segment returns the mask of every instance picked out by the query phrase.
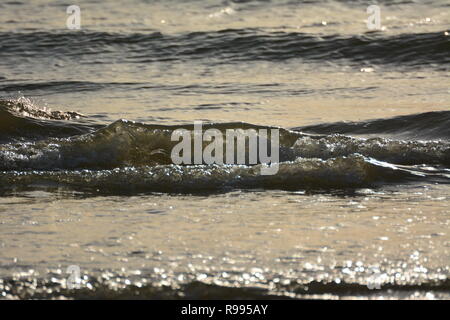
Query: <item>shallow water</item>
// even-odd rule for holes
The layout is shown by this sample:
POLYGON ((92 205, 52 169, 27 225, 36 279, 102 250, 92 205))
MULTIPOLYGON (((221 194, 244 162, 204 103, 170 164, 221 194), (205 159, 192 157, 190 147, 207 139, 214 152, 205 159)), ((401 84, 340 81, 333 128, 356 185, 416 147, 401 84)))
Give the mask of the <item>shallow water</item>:
POLYGON ((353 194, 340 194, 253 190, 231 192, 223 194, 188 196, 160 194, 125 196, 86 196, 64 192, 29 192, 2 198, 2 255, 1 260, 3 277, 14 272, 15 281, 2 284, 11 288, 4 291, 24 297, 58 297, 60 281, 64 288, 67 265, 79 265, 86 278, 82 285, 90 289, 65 294, 73 297, 223 298, 230 294, 229 288, 237 288, 235 297, 263 298, 267 295, 296 297, 449 298, 448 272, 449 244, 448 231, 450 220, 447 186, 397 186, 386 190, 360 189, 353 194), (123 288, 127 284, 137 286, 130 293, 123 288), (382 290, 370 290, 367 286, 378 284, 382 290), (185 290, 175 290, 180 286, 185 290))
POLYGON ((4 298, 370 298, 450 299, 450 235, 450 173, 449 48, 449 4, 445 1, 380 1, 383 31, 368 32, 366 25, 366 1, 166 1, 98 2, 78 1, 82 17, 82 30, 66 30, 65 6, 53 0, 0 3, 0 50, 0 295, 4 298), (280 165, 277 175, 261 176, 260 165, 173 165, 169 156, 174 143, 169 136, 177 127, 191 128, 194 120, 202 120, 217 129, 280 128, 280 165), (68 266, 79 266, 82 278, 80 289, 68 291, 68 266))

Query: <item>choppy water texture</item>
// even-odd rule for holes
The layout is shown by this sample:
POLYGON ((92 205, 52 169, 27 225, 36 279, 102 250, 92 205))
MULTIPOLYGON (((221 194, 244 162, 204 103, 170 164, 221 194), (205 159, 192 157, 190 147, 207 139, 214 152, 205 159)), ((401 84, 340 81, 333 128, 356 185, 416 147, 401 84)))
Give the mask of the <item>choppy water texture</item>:
POLYGON ((387 298, 450 299, 450 201, 450 125, 449 96, 450 8, 447 1, 377 1, 381 8, 383 31, 367 32, 366 1, 143 1, 96 3, 81 1, 82 30, 65 30, 66 6, 55 1, 9 1, 0 4, 0 295, 4 298, 129 298, 159 299, 208 298, 387 298), (203 120, 207 129, 280 129, 280 163, 277 175, 261 175, 261 165, 173 165, 170 156, 172 131, 181 127, 192 130, 194 120, 203 120), (80 267, 82 279, 79 290, 68 290, 66 269, 72 264, 80 267))

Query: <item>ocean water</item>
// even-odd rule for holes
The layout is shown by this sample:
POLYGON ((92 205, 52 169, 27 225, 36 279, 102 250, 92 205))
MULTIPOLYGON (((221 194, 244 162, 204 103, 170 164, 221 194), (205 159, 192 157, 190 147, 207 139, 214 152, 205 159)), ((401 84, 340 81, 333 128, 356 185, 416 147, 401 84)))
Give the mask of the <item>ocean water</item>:
POLYGON ((442 0, 412 1, 269 0, 265 1, 150 1, 75 1, 81 11, 81 30, 67 29, 67 3, 47 0, 3 2, 0 7, 0 299, 30 298, 256 299, 277 298, 450 299, 450 98, 450 2, 442 0), (172 132, 178 128, 192 128, 194 120, 201 120, 212 129, 280 129, 280 165, 276 175, 260 175, 261 165, 173 165, 170 157, 172 132), (379 5, 382 29, 376 31, 367 30, 367 6, 379 5), (71 288, 73 276, 68 270, 80 270, 76 289, 71 288))

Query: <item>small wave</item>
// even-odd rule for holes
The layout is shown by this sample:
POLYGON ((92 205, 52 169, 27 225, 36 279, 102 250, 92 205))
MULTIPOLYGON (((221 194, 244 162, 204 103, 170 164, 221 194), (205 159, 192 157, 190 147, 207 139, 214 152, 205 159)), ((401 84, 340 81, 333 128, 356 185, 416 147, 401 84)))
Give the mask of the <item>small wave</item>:
MULTIPOLYGON (((240 188, 245 189, 271 189, 292 190, 341 189, 365 187, 372 187, 385 183, 394 183, 423 180, 426 174, 403 168, 355 154, 347 157, 332 158, 327 160, 298 158, 294 161, 280 163, 278 172, 274 175, 261 175, 260 165, 251 166, 239 165, 202 165, 188 166, 166 165, 117 168, 110 170, 69 170, 47 171, 9 171, 0 173, 1 189, 5 192, 12 190, 25 189, 38 186, 50 189, 56 186, 79 190, 120 193, 149 192, 191 193, 204 192, 215 192, 240 188)), ((432 178, 448 179, 445 175, 437 178, 435 174, 432 178)))
POLYGON ((293 147, 296 156, 307 157, 307 158, 316 157, 324 159, 333 157, 349 155, 354 153, 358 153, 384 161, 391 163, 410 165, 425 164, 450 165, 450 145, 448 142, 418 141, 412 141, 392 140, 380 138, 362 139, 333 134, 325 137, 307 137, 299 138, 293 147))
POLYGON ((11 140, 25 138, 33 140, 41 139, 49 137, 65 137, 78 135, 95 130, 97 126, 78 123, 71 121, 63 121, 66 120, 77 120, 85 116, 76 112, 54 111, 37 106, 29 99, 22 97, 17 99, 4 100, 0 100, 0 141, 6 142, 11 140))
POLYGON ((71 111, 67 112, 61 111, 52 111, 52 110, 35 106, 29 99, 22 97, 16 100, 0 100, 0 110, 2 109, 5 111, 24 117, 34 118, 41 119, 62 120, 66 120, 77 119, 84 116, 82 114, 75 112, 71 111))
POLYGON ((419 140, 417 139, 431 140, 435 140, 439 139, 446 140, 450 139, 450 111, 435 111, 423 113, 396 117, 385 119, 380 119, 358 122, 346 122, 328 123, 294 128, 293 130, 299 131, 307 133, 322 134, 328 135, 337 133, 351 135, 394 137, 400 139, 419 140))

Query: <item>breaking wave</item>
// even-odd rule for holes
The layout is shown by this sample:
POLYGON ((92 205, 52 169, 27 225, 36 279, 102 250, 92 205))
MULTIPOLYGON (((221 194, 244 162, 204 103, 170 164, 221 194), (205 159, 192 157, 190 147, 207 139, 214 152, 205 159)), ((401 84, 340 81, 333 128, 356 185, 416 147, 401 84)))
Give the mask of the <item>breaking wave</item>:
MULTIPOLYGON (((193 192, 216 191, 237 188, 294 189, 343 189, 413 181, 450 183, 450 144, 447 138, 450 112, 438 112, 359 123, 329 124, 299 128, 292 130, 280 128, 280 161, 278 173, 267 176, 260 174, 262 164, 254 165, 173 165, 170 156, 171 150, 177 142, 171 141, 171 133, 180 126, 155 125, 119 120, 107 125, 88 123, 79 113, 42 110, 27 101, 0 101, 0 141, 0 184, 3 191, 27 188, 44 188, 63 187, 87 190, 98 190, 117 192, 193 192), (376 137, 358 137, 358 134, 389 134, 416 136, 423 132, 438 140, 407 140, 376 137), (428 119, 427 125, 419 119, 428 119)), ((223 132, 227 129, 250 129, 270 128, 246 123, 219 123, 206 125, 205 129, 213 127, 223 132)), ((192 125, 181 126, 187 129, 193 129, 192 125)))

